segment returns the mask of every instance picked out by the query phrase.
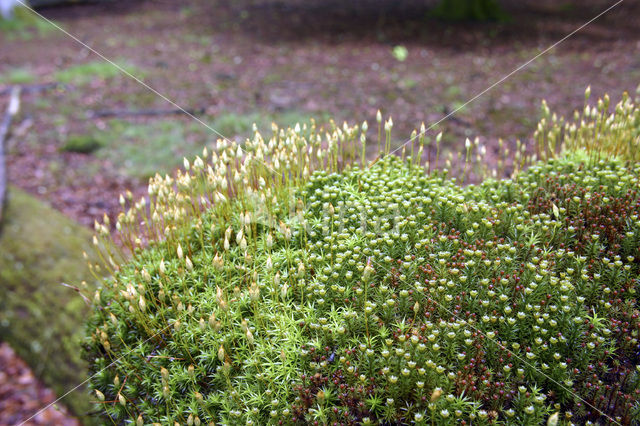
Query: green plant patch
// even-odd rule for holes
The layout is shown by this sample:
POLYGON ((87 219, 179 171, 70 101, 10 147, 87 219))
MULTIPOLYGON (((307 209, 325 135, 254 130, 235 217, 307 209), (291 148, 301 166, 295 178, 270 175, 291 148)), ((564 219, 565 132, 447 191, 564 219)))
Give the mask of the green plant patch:
POLYGON ((259 123, 263 126, 266 117, 262 117, 257 113, 252 113, 244 115, 232 113, 226 113, 214 118, 210 123, 211 127, 215 129, 223 136, 229 138, 233 138, 241 135, 245 136, 248 135, 251 130, 254 123, 259 123))
POLYGON ((182 122, 154 122, 147 124, 132 124, 117 120, 109 122, 109 131, 99 137, 106 141, 104 148, 97 153, 97 157, 108 159, 126 175, 142 178, 148 178, 156 173, 169 172, 180 164, 184 156, 192 156, 198 151, 205 140, 202 133, 189 135, 190 124, 186 125, 182 122))
POLYGON ((535 167, 515 181, 490 182, 478 187, 462 188, 390 158, 368 170, 349 170, 337 176, 319 172, 294 197, 307 203, 298 222, 285 205, 272 205, 268 212, 246 211, 243 205, 230 207, 229 216, 274 214, 259 223, 226 221, 206 214, 200 227, 190 228, 186 236, 153 247, 119 272, 114 283, 129 294, 119 299, 115 288, 102 290, 103 308, 92 322, 95 369, 106 367, 109 358, 98 356, 109 341, 108 353, 123 354, 127 346, 136 348, 118 368, 109 368, 92 382, 109 400, 125 399, 107 410, 115 420, 140 413, 151 422, 185 421, 190 416, 222 423, 332 423, 336 421, 408 424, 420 420, 448 424, 462 418, 482 424, 497 420, 513 424, 540 424, 558 410, 584 420, 606 415, 632 419, 639 379, 635 370, 637 338, 627 333, 640 327, 635 314, 640 234, 639 168, 627 169, 619 161, 588 166, 575 159, 535 167), (597 400, 607 386, 616 388, 616 410, 597 400), (165 344, 158 338, 143 342, 158 332, 171 341, 165 344), (132 378, 128 371, 136 371, 143 379, 132 378), (585 406, 582 400, 593 401, 593 407, 585 406), (529 187, 539 188, 530 197, 529 187), (121 386, 112 385, 119 375, 121 386), (281 223, 273 230, 268 223, 281 223))
POLYGON ((0 74, 0 84, 27 84, 32 83, 36 80, 36 76, 29 69, 25 68, 12 68, 4 73, 0 74))
MULTIPOLYGON (((67 84, 84 85, 96 80, 108 80, 119 76, 123 73, 119 68, 108 62, 102 61, 92 61, 85 63, 71 66, 67 68, 55 72, 52 77, 55 81, 67 84)), ((126 61, 117 61, 117 65, 138 78, 144 78, 144 71, 126 61)))
MULTIPOLYGON (((123 256, 112 278, 104 282, 88 331, 86 355, 95 374, 91 380, 98 406, 112 422, 259 424, 514 424, 579 424, 612 420, 628 425, 640 420, 637 294, 640 261, 640 165, 611 157, 599 159, 590 151, 576 151, 533 165, 513 178, 462 186, 442 172, 426 173, 419 160, 426 141, 420 137, 408 158, 387 156, 370 165, 365 160, 367 126, 318 128, 313 124, 275 130, 270 138, 257 134, 239 150, 237 144, 223 144, 215 155, 206 151, 174 176, 149 180, 149 201, 127 201, 117 227, 122 230, 123 245, 133 257, 123 256)), ((384 124, 389 153, 391 120, 384 124)))
POLYGON ((96 152, 97 157, 109 160, 127 175, 140 178, 148 178, 158 173, 169 173, 181 164, 184 157, 191 158, 200 152, 205 145, 214 146, 214 141, 222 135, 229 139, 242 139, 250 136, 255 122, 257 128, 268 129, 272 120, 291 125, 297 122, 306 122, 309 118, 297 112, 288 112, 275 116, 263 113, 238 114, 228 113, 205 121, 220 134, 215 134, 205 127, 197 123, 178 121, 156 121, 143 124, 133 124, 120 120, 110 120, 108 130, 91 132, 87 137, 88 141, 104 142, 101 149, 96 152))
MULTIPOLYGON (((227 138, 232 139, 239 137, 250 137, 255 123, 255 127, 260 130, 270 129, 272 123, 276 122, 281 126, 288 127, 293 126, 297 123, 305 123, 309 122, 310 118, 309 114, 305 114, 297 111, 286 111, 281 113, 276 113, 254 112, 247 114, 228 113, 222 114, 214 118, 210 122, 210 126, 227 138)), ((327 114, 318 113, 313 115, 321 122, 329 120, 327 114)))
POLYGON ((6 19, 0 16, 0 33, 9 40, 30 40, 37 36, 41 37, 45 35, 50 35, 56 28, 24 7, 16 7, 14 11, 14 15, 12 19, 6 19))
POLYGON ((396 46, 392 49, 392 56, 397 60, 400 62, 404 62, 407 58, 409 54, 408 50, 405 46, 400 45, 396 46))
POLYGON ((64 152, 69 152, 82 153, 86 154, 91 153, 97 150, 103 146, 104 142, 94 135, 71 135, 64 143, 61 147, 60 150, 64 152))

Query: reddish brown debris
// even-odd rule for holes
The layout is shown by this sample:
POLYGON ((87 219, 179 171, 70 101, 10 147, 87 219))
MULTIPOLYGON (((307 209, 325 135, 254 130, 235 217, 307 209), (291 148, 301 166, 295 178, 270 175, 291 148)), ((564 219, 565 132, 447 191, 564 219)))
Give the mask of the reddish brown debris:
POLYGON ((54 404, 38 414, 38 411, 55 401, 57 397, 52 391, 39 382, 27 365, 20 359, 9 345, 3 342, 0 346, 0 425, 41 425, 76 426, 80 425, 79 421, 71 416, 65 407, 59 404, 54 404))

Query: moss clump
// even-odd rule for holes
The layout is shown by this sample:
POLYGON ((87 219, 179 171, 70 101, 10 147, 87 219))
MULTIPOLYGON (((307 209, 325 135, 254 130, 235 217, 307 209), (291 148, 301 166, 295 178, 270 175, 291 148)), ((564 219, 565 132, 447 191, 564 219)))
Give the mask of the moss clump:
MULTIPOLYGON (((638 105, 640 101, 640 84, 636 90, 636 96, 635 101, 626 91, 620 100, 611 111, 610 98, 607 94, 594 104, 586 103, 584 108, 581 112, 575 111, 572 120, 563 117, 551 112, 546 102, 542 102, 542 118, 534 135, 538 150, 539 157, 543 159, 553 157, 565 150, 586 150, 594 159, 603 156, 616 156, 634 162, 640 162, 640 109, 638 105)), ((585 92, 585 98, 588 103, 592 91, 589 86, 585 92)))
MULTIPOLYGON (((89 232, 54 210, 16 188, 10 188, 0 240, 0 339, 9 343, 15 350, 33 369, 35 374, 60 396, 86 379, 87 365, 81 358, 82 324, 85 320, 88 309, 82 297, 61 283, 94 282, 87 268, 81 261, 83 250, 87 250, 91 236, 89 232)), ((62 401, 71 408, 76 415, 83 416, 91 409, 86 392, 79 391, 73 393, 62 401)))
MULTIPOLYGON (((441 172, 427 174, 414 156, 405 159, 389 156, 369 166, 363 160, 367 126, 332 128, 323 142, 314 126, 283 130, 276 128, 267 142, 258 133, 241 148, 224 144, 210 160, 207 152, 174 178, 156 176, 149 184, 150 200, 130 204, 116 225, 133 256, 125 262, 110 261, 113 277, 105 282, 88 329, 87 353, 94 375, 91 380, 100 407, 112 422, 259 424, 487 424, 499 421, 506 424, 581 423, 614 419, 622 424, 638 421, 640 378, 636 370, 639 323, 636 295, 640 270, 640 166, 614 159, 596 160, 581 151, 535 165, 511 180, 487 180, 479 185, 461 186, 441 172)), ((389 147, 391 121, 384 125, 389 147)), ((426 141, 417 138, 419 154, 426 141)))
POLYGON ((67 84, 84 85, 88 84, 95 80, 107 80, 119 77, 121 72, 117 67, 124 68, 129 73, 140 76, 144 76, 144 71, 125 61, 119 61, 118 67, 110 63, 102 61, 91 61, 86 63, 74 65, 64 69, 60 70, 53 74, 53 80, 67 84))
POLYGON ((105 145, 104 141, 92 135, 71 135, 68 139, 62 146, 60 150, 64 152, 71 152, 87 154, 91 153, 99 149, 105 145))
POLYGON ((37 78, 29 68, 11 68, 5 73, 0 74, 0 83, 5 84, 26 84, 33 83, 37 78))

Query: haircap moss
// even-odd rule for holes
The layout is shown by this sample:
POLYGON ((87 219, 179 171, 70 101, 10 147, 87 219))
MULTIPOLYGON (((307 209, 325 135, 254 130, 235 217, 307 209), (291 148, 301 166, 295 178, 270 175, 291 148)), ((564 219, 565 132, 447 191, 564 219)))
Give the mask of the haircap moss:
MULTIPOLYGON (((103 245, 103 266, 112 273, 103 283, 89 327, 86 356, 95 374, 91 379, 101 410, 112 422, 238 424, 443 424, 533 424, 611 420, 623 423, 639 421, 640 377, 637 372, 639 319, 636 296, 640 266, 640 165, 613 157, 594 159, 589 152, 572 152, 540 162, 506 180, 489 179, 464 187, 416 158, 385 155, 368 165, 356 145, 366 143, 366 129, 344 125, 322 130, 312 123, 290 129, 274 128, 269 140, 257 133, 243 144, 226 143, 174 175, 150 179, 148 203, 124 199, 125 209, 117 220, 126 255, 112 245, 103 245)), ((384 121, 386 153, 390 150, 392 120, 384 121)), ((478 144, 471 141, 465 147, 468 154, 478 144)), ((428 143, 419 137, 420 150, 428 143)))

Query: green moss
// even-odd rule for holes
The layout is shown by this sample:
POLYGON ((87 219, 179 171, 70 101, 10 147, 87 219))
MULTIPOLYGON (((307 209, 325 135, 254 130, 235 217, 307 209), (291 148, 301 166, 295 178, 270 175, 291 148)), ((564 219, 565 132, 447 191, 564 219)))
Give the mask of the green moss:
MULTIPOLYGON (((216 153, 206 151, 171 177, 150 179, 148 201, 122 200, 124 210, 117 223, 123 245, 133 253, 103 285, 88 327, 87 352, 96 399, 118 403, 97 405, 115 424, 128 422, 254 424, 461 424, 568 424, 557 417, 581 424, 613 418, 624 424, 636 424, 640 418, 637 296, 640 267, 640 165, 605 155, 601 160, 589 147, 535 164, 505 180, 483 179, 479 185, 461 185, 470 169, 484 177, 481 154, 473 161, 474 143, 469 143, 459 182, 420 163, 425 137, 400 158, 388 155, 370 165, 365 161, 367 124, 319 129, 314 124, 274 130, 271 137, 254 136, 242 146, 224 143, 216 153)), ((384 122, 384 155, 390 152, 392 121, 384 122)), ((618 109, 612 123, 633 116, 632 106, 618 109)), ((620 128, 603 128, 613 141, 620 128)), ((520 147, 513 158, 522 164, 520 147)))
POLYGON ((71 135, 68 139, 59 150, 66 152, 90 153, 95 151, 104 145, 104 142, 99 138, 93 135, 71 135))
MULTIPOLYGON (((79 294, 61 283, 77 284, 83 281, 91 283, 90 274, 82 258, 82 252, 89 249, 89 231, 34 198, 15 188, 10 188, 7 208, 0 238, 0 340, 7 341, 26 362, 34 369, 34 373, 58 394, 62 395, 86 379, 87 371, 86 363, 80 359, 81 327, 88 308, 79 294)), ((86 390, 82 387, 62 400, 77 415, 82 415, 90 411, 86 390)))
MULTIPOLYGON (((106 80, 119 76, 122 72, 119 68, 109 62, 101 61, 92 61, 87 63, 75 65, 59 71, 54 74, 53 79, 59 82, 63 83, 80 85, 87 84, 96 79, 106 80)), ((142 78, 144 75, 143 71, 132 65, 121 60, 118 65, 137 77, 142 78)))
MULTIPOLYGON (((210 130, 198 123, 186 123, 180 120, 170 121, 157 121, 140 124, 134 124, 121 120, 111 120, 106 130, 95 130, 87 136, 87 140, 103 141, 105 145, 95 153, 100 158, 107 159, 120 168, 120 172, 129 176, 145 179, 159 173, 168 173, 180 165, 184 157, 191 158, 201 152, 203 146, 210 145, 219 135, 213 134, 210 130)), ((232 140, 240 140, 249 137, 254 123, 261 129, 268 129, 272 121, 289 125, 308 121, 309 117, 298 112, 290 111, 276 115, 260 112, 253 112, 248 114, 228 113, 212 118, 203 117, 204 121, 221 134, 232 140)))
POLYGON ((5 19, 0 16, 0 33, 10 41, 18 39, 21 40, 30 40, 35 36, 42 36, 51 33, 55 28, 54 26, 40 18, 24 7, 17 7, 14 12, 14 17, 11 19, 5 19))
MULTIPOLYGON (((487 181, 481 185, 463 187, 390 155, 365 170, 350 167, 339 173, 316 172, 294 192, 296 197, 266 206, 249 198, 230 200, 223 215, 212 209, 186 225, 176 235, 139 252, 101 292, 101 303, 91 324, 92 385, 108 399, 123 401, 106 407, 114 423, 142 416, 145 421, 169 424, 198 416, 203 423, 242 424, 367 424, 411 424, 444 424, 460 424, 449 416, 456 411, 468 424, 489 425, 486 414, 492 411, 502 424, 544 424, 553 412, 573 412, 578 423, 598 414, 621 418, 621 424, 636 421, 638 417, 600 403, 596 413, 581 412, 575 396, 588 397, 593 376, 609 387, 635 371, 637 339, 627 340, 616 324, 623 317, 635 331, 640 323, 634 315, 640 234, 639 166, 628 168, 620 161, 583 162, 585 154, 536 165, 513 180, 487 181), (436 391, 444 394, 433 406, 428 402, 436 391), (398 401, 379 409, 376 401, 398 401), (626 366, 610 372, 604 365, 626 366), (113 357, 119 357, 118 366, 108 366, 113 357), (496 398, 495 387, 505 390, 496 398), (289 206, 300 206, 294 215, 289 206)), ((633 397, 640 384, 636 381, 624 389, 623 401, 633 397)))
POLYGON ((205 128, 199 128, 190 136, 189 130, 191 126, 179 121, 173 122, 169 121, 153 122, 142 124, 134 124, 119 120, 110 120, 108 128, 104 131, 97 131, 90 137, 105 141, 105 147, 95 154, 100 158, 109 160, 120 168, 120 172, 127 175, 144 179, 152 176, 157 172, 168 172, 180 164, 184 156, 191 156, 200 151, 205 139, 205 128))
POLYGON ((26 84, 34 82, 36 78, 34 74, 29 69, 25 68, 13 68, 6 72, 7 73, 0 74, 0 84, 26 84))

